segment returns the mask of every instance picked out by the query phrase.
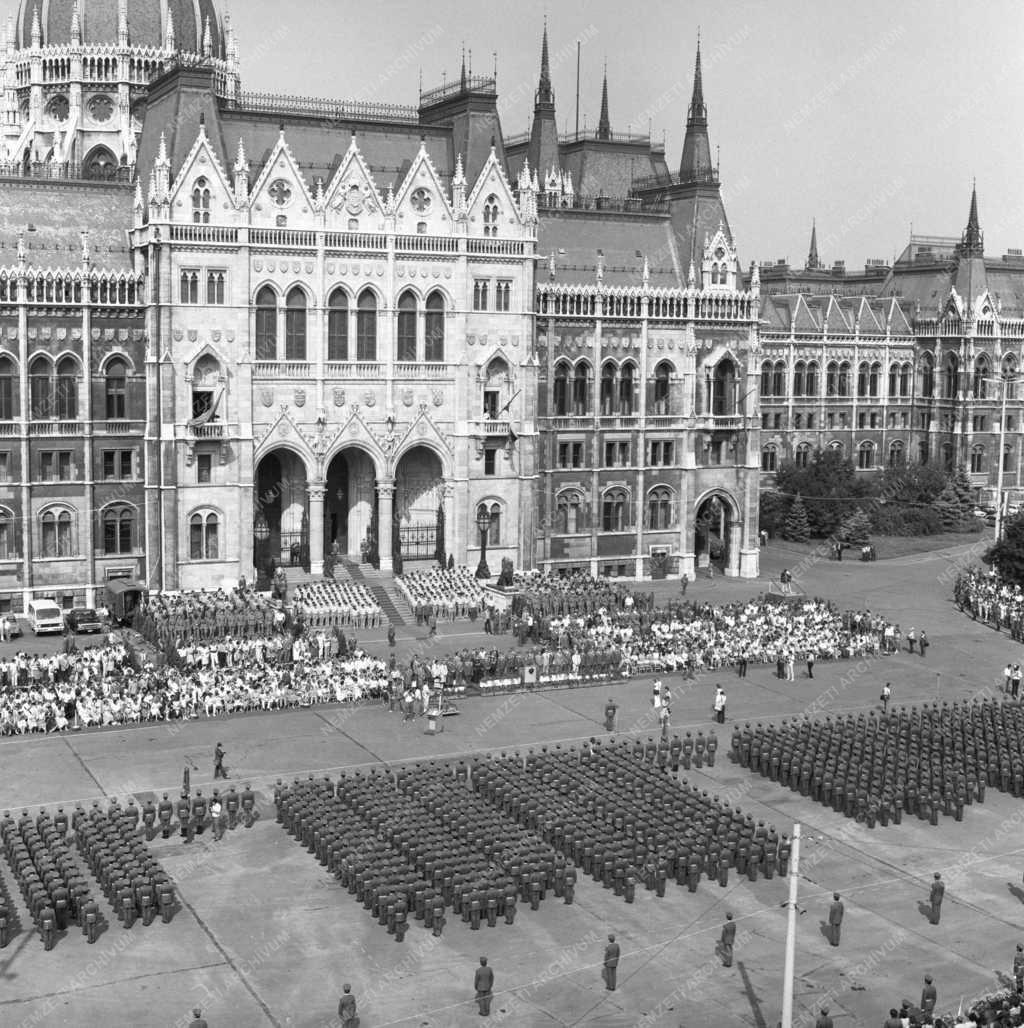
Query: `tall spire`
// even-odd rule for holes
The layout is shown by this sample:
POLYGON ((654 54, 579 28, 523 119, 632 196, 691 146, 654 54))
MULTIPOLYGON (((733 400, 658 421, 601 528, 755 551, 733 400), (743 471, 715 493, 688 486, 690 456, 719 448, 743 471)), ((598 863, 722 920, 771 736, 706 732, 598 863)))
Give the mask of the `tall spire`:
POLYGON ((704 100, 701 65, 700 42, 698 38, 692 98, 689 108, 679 176, 680 182, 685 184, 696 183, 717 184, 717 177, 711 157, 707 126, 707 108, 704 100))
POLYGON ((807 261, 805 266, 805 270, 820 270, 822 266, 819 257, 817 245, 816 230, 816 221, 812 221, 812 230, 809 251, 807 261))
POLYGON ((460 87, 463 92, 466 90, 467 84, 466 56, 464 43, 463 45, 462 52, 462 58, 460 80, 460 87))
POLYGON ((545 16, 542 41, 541 70, 536 99, 537 103, 553 104, 554 99, 551 84, 549 62, 548 37, 545 16))
POLYGON ((73 46, 77 46, 81 44, 81 27, 80 14, 78 0, 75 0, 72 11, 70 34, 70 41, 73 46))
POLYGON ((961 242, 958 248, 958 252, 961 256, 976 257, 983 256, 984 251, 983 240, 983 234, 980 228, 977 203, 976 182, 972 184, 972 192, 968 223, 962 235, 961 242))
POLYGON ((601 109, 596 138, 600 140, 609 140, 611 136, 608 102, 608 93, 607 64, 605 63, 602 91, 601 109))

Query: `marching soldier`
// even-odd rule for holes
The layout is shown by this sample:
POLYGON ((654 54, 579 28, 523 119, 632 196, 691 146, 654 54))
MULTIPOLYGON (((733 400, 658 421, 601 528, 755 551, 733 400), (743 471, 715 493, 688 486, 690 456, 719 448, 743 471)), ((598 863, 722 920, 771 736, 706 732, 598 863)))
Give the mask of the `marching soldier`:
POLYGON ((167 793, 164 793, 157 809, 157 814, 160 826, 162 838, 166 839, 170 837, 171 829, 171 824, 174 808, 172 803, 169 799, 167 793))
POLYGON ((929 919, 931 924, 935 925, 939 925, 941 906, 945 889, 944 884, 941 880, 941 874, 935 871, 933 882, 930 891, 930 914, 929 919))
POLYGON ((240 808, 240 799, 234 787, 232 785, 224 796, 224 804, 227 814, 227 829, 234 830, 237 824, 239 810, 240 808))
POLYGON ((246 783, 241 795, 241 805, 243 814, 243 818, 246 828, 251 828, 255 819, 255 795, 249 783, 246 783))
POLYGON ((146 841, 151 841, 155 832, 155 826, 157 818, 157 809, 151 798, 146 801, 143 809, 142 816, 146 841))
POLYGON ((192 842, 192 830, 191 805, 187 791, 182 791, 181 796, 176 805, 176 811, 180 827, 180 835, 187 842, 192 842))
POLYGON ((726 921, 722 929, 720 941, 721 958, 724 967, 732 967, 733 953, 733 949, 736 933, 736 927, 731 913, 726 913, 726 921))
POLYGON ((607 991, 616 991, 617 968, 620 956, 620 946, 616 943, 614 934, 609 934, 608 939, 608 944, 605 949, 602 975, 607 991))

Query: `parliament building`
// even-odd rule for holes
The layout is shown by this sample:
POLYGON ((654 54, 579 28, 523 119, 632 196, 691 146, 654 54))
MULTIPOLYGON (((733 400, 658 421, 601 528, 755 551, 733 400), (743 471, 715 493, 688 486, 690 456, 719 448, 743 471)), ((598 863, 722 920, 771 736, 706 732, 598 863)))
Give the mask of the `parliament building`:
POLYGON ((961 239, 915 238, 892 268, 874 261, 862 275, 820 263, 815 244, 803 270, 782 263, 741 265, 711 151, 699 49, 679 164, 652 138, 613 130, 606 74, 596 130, 559 133, 545 28, 531 130, 518 139, 502 134, 496 76, 463 73, 405 106, 246 92, 235 34, 213 0, 25 0, 7 28, 0 127, 0 608, 19 610, 34 596, 53 596, 66 605, 101 602, 105 582, 126 577, 166 591, 265 578, 276 563, 318 575, 341 560, 375 563, 384 572, 451 554, 457 564, 498 564, 634 578, 691 575, 714 561, 727 575, 758 575, 758 495, 782 460, 804 460, 815 448, 842 448, 865 474, 898 460, 965 462, 979 491, 1019 481, 1020 410, 1015 386, 997 382, 1000 371, 1016 372, 1024 339, 1024 258, 986 258, 975 199, 961 239))

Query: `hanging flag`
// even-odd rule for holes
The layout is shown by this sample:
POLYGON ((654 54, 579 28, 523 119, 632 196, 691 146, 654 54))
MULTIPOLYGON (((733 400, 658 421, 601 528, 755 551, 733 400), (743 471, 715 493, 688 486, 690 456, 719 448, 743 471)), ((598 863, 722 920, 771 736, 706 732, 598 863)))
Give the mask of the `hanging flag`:
POLYGON ((201 414, 188 421, 188 428, 193 429, 200 427, 207 424, 213 419, 224 393, 223 387, 216 396, 209 407, 201 414))

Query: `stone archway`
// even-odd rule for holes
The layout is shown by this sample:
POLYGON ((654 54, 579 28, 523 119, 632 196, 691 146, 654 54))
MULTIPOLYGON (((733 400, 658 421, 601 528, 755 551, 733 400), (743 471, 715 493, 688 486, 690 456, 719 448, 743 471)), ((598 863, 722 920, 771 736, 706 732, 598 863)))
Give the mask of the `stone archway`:
POLYGON ((277 448, 264 455, 256 466, 253 524, 254 562, 259 583, 267 582, 277 566, 310 568, 309 509, 309 486, 306 466, 301 456, 288 448, 277 448))
POLYGON ((369 452, 353 444, 337 452, 326 465, 323 501, 323 551, 328 563, 339 557, 376 563, 377 525, 378 503, 377 472, 375 463, 369 452))
POLYGON ((443 465, 438 453, 426 446, 418 445, 405 452, 396 464, 393 539, 394 551, 402 555, 403 560, 443 560, 446 550, 444 500, 443 465))
POLYGON ((737 577, 740 572, 740 553, 742 538, 742 526, 736 501, 725 491, 716 490, 700 498, 695 506, 694 537, 695 569, 706 569, 712 564, 722 573, 730 577, 737 577))

